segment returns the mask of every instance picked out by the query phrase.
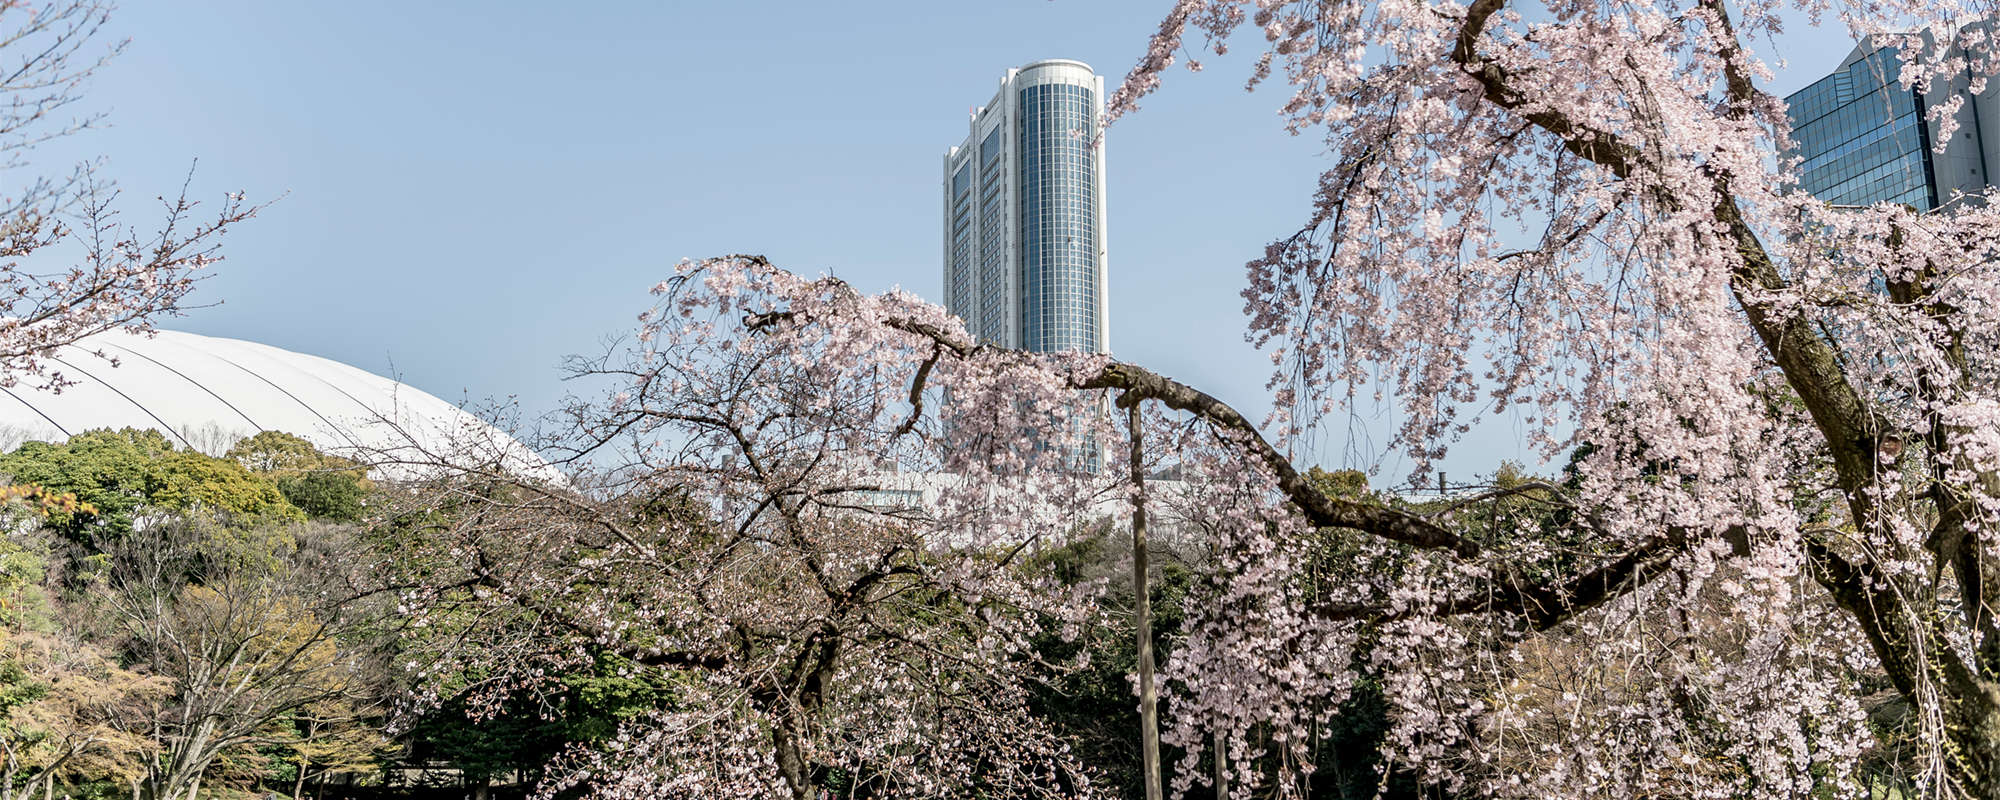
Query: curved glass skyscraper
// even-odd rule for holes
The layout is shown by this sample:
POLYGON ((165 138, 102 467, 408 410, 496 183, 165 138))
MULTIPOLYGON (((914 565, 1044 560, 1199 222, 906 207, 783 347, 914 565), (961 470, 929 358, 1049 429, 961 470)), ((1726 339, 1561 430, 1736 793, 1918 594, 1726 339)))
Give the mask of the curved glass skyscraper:
POLYGON ((1097 137, 1104 83, 1086 64, 1065 60, 1043 60, 1006 72, 992 101, 971 113, 967 140, 947 152, 944 161, 944 302, 983 342, 1040 352, 1066 350, 1109 353, 1102 142, 1097 137))

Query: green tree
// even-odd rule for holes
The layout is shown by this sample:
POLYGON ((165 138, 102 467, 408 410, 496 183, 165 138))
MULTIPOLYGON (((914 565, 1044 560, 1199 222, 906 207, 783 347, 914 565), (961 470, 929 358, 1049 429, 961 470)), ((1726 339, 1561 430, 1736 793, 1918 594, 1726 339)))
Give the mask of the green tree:
POLYGON ((55 618, 55 605, 45 591, 49 562, 46 540, 32 536, 33 525, 59 510, 82 510, 73 495, 54 495, 37 485, 0 487, 0 509, 7 513, 11 536, 0 540, 0 798, 7 800, 48 793, 58 779, 132 784, 157 746, 141 732, 149 708, 169 691, 169 680, 123 667, 111 650, 62 630, 55 618))
MULTIPOLYGON (((1142 735, 1138 700, 1131 677, 1138 671, 1135 591, 1123 574, 1130 566, 1131 547, 1123 531, 1107 523, 1063 546, 1039 553, 1029 564, 1030 571, 1046 570, 1069 585, 1107 579, 1104 612, 1097 624, 1070 640, 1051 630, 1034 639, 1038 659, 1055 664, 1082 662, 1081 667, 1059 674, 1038 687, 1029 708, 1068 738, 1080 759, 1102 777, 1102 783, 1135 800, 1144 798, 1142 735)), ((1182 605, 1192 573, 1168 548, 1160 547, 1150 570, 1153 574, 1150 603, 1153 649, 1162 663, 1168 659, 1182 633, 1182 605)), ((1161 763, 1172 764, 1183 755, 1177 748, 1162 744, 1161 763)), ((1162 703, 1162 727, 1170 710, 1162 703)))
POLYGON ((190 450, 179 450, 159 431, 128 429, 86 431, 59 445, 32 441, 0 458, 0 474, 9 475, 16 484, 36 484, 54 493, 71 493, 88 507, 52 508, 46 524, 70 539, 99 548, 130 533, 135 515, 143 508, 183 510, 199 507, 245 517, 303 521, 305 515, 280 492, 276 484, 249 471, 234 459, 216 458, 190 450))
POLYGON ((484 711, 471 692, 454 696, 411 728, 409 761, 413 765, 442 765, 458 770, 478 800, 484 800, 493 784, 510 775, 527 785, 538 781, 546 765, 572 743, 595 746, 615 737, 620 724, 645 712, 666 707, 671 701, 670 687, 661 685, 659 673, 638 669, 631 661, 601 652, 589 668, 565 675, 544 694, 523 693, 510 695, 495 709, 484 711))
POLYGON ((361 519, 367 495, 372 489, 364 468, 352 460, 324 453, 306 439, 280 431, 263 431, 236 444, 224 455, 251 471, 274 482, 286 499, 311 518, 355 523, 361 519))
POLYGON ((346 562, 329 563, 316 552, 303 552, 292 533, 218 526, 196 518, 143 527, 124 539, 108 554, 109 570, 96 594, 113 634, 124 640, 126 657, 173 681, 173 694, 153 707, 148 729, 160 744, 160 756, 145 775, 145 787, 152 800, 195 798, 210 767, 234 758, 252 767, 235 771, 261 777, 269 771, 270 748, 303 749, 308 765, 320 758, 349 761, 338 753, 381 739, 373 724, 381 717, 382 671, 375 637, 382 611, 377 604, 356 601, 346 594, 352 578, 346 562))
MULTIPOLYGON (((1143 798, 1139 713, 1131 677, 1137 669, 1133 626, 1134 596, 1128 584, 1118 579, 1131 555, 1117 531, 1107 524, 1065 546, 1038 553, 1030 568, 1046 569, 1069 585, 1109 578, 1099 623, 1071 641, 1049 632, 1036 639, 1036 657, 1050 663, 1075 663, 1082 656, 1082 666, 1041 684, 1030 709, 1068 737, 1080 759, 1126 798, 1143 798)), ((1380 750, 1390 725, 1387 704, 1374 680, 1363 678, 1321 731, 1313 752, 1314 773, 1304 796, 1310 800, 1357 800, 1380 797, 1386 800, 1407 800, 1438 794, 1433 786, 1428 795, 1412 774, 1398 769, 1383 777, 1380 750)), ((1155 550, 1152 608, 1154 647, 1163 662, 1170 658, 1184 635, 1184 601, 1196 574, 1187 561, 1198 557, 1160 544, 1155 550)), ((1350 579, 1350 555, 1359 545, 1353 532, 1330 528, 1319 531, 1318 558, 1306 578, 1323 584, 1350 579)), ((1305 477, 1327 495, 1371 503, 1383 502, 1369 492, 1365 473, 1350 470, 1330 471, 1314 468, 1305 477)), ((1163 743, 1162 764, 1178 763, 1187 753, 1163 743)), ((1197 800, 1213 797, 1212 788, 1196 784, 1184 796, 1197 800)), ((1213 775, 1213 753, 1198 754, 1200 774, 1213 775)), ((1162 704, 1161 727, 1171 726, 1173 708, 1162 704)), ((1271 732, 1263 729, 1253 735, 1268 741, 1271 732)))
MULTIPOLYGON (((227 451, 224 457, 235 460, 252 472, 269 475, 283 475, 317 470, 331 466, 328 462, 336 460, 321 453, 310 441, 292 434, 279 431, 262 431, 238 442, 227 451)), ((352 463, 338 458, 345 468, 353 468, 352 463)))
POLYGON ((460 695, 428 715, 409 732, 411 748, 406 761, 413 766, 443 766, 458 770, 466 784, 484 794, 493 783, 512 773, 531 781, 547 761, 555 756, 564 745, 561 720, 544 719, 530 704, 518 701, 508 702, 499 715, 481 719, 469 708, 468 699, 460 695))
POLYGON ((135 784, 160 747, 144 733, 149 710, 168 697, 170 679, 120 667, 110 653, 93 643, 38 633, 12 631, 0 632, 0 799, 32 798, 38 787, 46 794, 59 779, 135 784))
POLYGON ((326 472, 315 472, 296 476, 279 478, 276 483, 278 489, 287 500, 311 518, 350 523, 359 522, 363 517, 368 490, 362 482, 342 473, 326 472))

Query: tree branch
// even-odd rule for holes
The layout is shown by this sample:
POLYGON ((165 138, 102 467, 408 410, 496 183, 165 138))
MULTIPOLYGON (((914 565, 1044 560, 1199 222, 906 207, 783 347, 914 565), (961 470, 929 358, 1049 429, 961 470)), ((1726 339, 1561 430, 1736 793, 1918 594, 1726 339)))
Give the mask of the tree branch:
POLYGON ((1509 614, 1520 618, 1527 630, 1544 631, 1613 599, 1665 572, 1664 566, 1683 551, 1690 540, 1688 529, 1674 528, 1609 563, 1569 581, 1553 585, 1528 584, 1498 579, 1491 581, 1483 594, 1425 605, 1396 608, 1374 603, 1328 603, 1313 607, 1312 614, 1328 621, 1363 619, 1385 621, 1424 616, 1456 616, 1487 613, 1509 614))
POLYGON ((1546 108, 1535 109, 1523 95, 1509 85, 1509 74, 1499 64, 1477 52, 1477 42, 1489 19, 1505 6, 1505 0, 1477 0, 1468 9, 1451 56, 1463 72, 1481 85, 1485 98, 1496 106, 1521 113, 1523 118, 1561 139, 1565 149, 1582 158, 1610 169, 1620 180, 1631 176, 1635 164, 1644 159, 1642 151, 1622 141, 1617 135, 1576 124, 1564 115, 1546 108))
MULTIPOLYGON (((1136 365, 1114 362, 1095 375, 1071 377, 1071 386, 1077 389, 1115 389, 1125 391, 1121 404, 1153 399, 1172 409, 1198 414, 1216 427, 1236 434, 1278 477, 1279 488, 1315 526, 1349 528, 1424 549, 1447 549, 1468 560, 1479 556, 1480 546, 1418 515, 1394 509, 1330 497, 1312 487, 1285 456, 1272 447, 1251 422, 1238 411, 1210 395, 1136 365)), ((957 342, 931 326, 900 320, 884 320, 887 326, 925 337, 965 358, 985 348, 957 342)))

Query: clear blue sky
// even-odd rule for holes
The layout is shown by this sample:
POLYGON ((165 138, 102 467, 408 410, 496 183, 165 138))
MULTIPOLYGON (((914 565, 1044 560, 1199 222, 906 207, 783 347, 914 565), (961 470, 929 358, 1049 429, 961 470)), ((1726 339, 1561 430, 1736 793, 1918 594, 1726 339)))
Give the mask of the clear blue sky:
MULTIPOLYGON (((551 409, 564 392, 556 366, 564 354, 597 352, 601 337, 626 330, 649 301, 644 291, 682 257, 759 253, 796 272, 835 274, 870 292, 899 285, 933 300, 940 298, 940 154, 964 138, 967 107, 986 102, 1003 70, 1045 57, 1084 60, 1116 85, 1172 3, 1162 0, 929 0, 925 2, 290 2, 129 0, 110 27, 131 46, 89 86, 86 107, 110 111, 112 128, 41 149, 35 156, 45 167, 102 155, 126 192, 128 220, 150 225, 152 196, 172 193, 198 157, 192 193, 203 199, 242 189, 255 201, 287 196, 225 240, 227 258, 196 298, 219 303, 162 327, 262 342, 389 374, 448 400, 517 396, 529 412, 551 409)), ((1242 341, 1242 264, 1302 221, 1317 173, 1328 165, 1319 140, 1287 136, 1277 122, 1281 85, 1249 95, 1241 89, 1256 50, 1245 45, 1199 74, 1174 72, 1164 90, 1108 132, 1106 160, 1114 352, 1207 390, 1261 418, 1270 362, 1242 341)), ((1831 70, 1849 47, 1843 34, 1806 30, 1778 43, 1791 66, 1776 88, 1786 93, 1831 70)), ((1503 422, 1478 433, 1444 465, 1458 479, 1525 455, 1503 422)), ((1341 466, 1343 442, 1321 440, 1327 463, 1341 466)))

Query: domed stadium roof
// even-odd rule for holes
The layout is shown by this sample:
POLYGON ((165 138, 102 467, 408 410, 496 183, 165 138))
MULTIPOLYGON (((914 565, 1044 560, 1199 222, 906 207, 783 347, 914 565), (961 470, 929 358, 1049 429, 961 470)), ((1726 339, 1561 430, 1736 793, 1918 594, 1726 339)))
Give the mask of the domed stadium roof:
POLYGON ((462 453, 469 447, 507 455, 516 468, 552 475, 554 469, 510 437, 454 405, 407 385, 331 360, 250 342, 162 330, 148 336, 111 330, 58 349, 46 364, 72 384, 57 392, 21 386, 0 389, 0 426, 7 448, 30 439, 58 441, 87 430, 103 428, 157 429, 182 445, 207 452, 227 448, 235 439, 262 431, 281 431, 305 438, 324 451, 350 457, 391 451, 412 459, 419 450, 435 454, 462 453))

